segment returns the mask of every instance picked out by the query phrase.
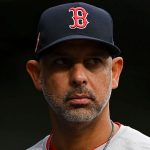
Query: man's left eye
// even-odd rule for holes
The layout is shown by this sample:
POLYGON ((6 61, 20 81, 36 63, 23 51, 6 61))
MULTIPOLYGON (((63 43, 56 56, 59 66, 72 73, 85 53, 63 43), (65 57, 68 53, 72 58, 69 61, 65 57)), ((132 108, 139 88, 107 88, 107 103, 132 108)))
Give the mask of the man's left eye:
POLYGON ((94 65, 98 64, 102 62, 100 58, 91 58, 86 60, 86 64, 94 65))

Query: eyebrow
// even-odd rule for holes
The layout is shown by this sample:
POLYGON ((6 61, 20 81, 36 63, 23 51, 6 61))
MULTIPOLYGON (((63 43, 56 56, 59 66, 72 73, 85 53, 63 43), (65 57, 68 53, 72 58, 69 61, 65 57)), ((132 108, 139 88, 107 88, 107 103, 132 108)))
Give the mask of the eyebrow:
MULTIPOLYGON (((47 54, 47 55, 52 57, 57 56, 70 56, 70 53, 67 52, 70 50, 65 50, 65 48, 60 48, 62 47, 57 48, 53 47, 55 48, 50 49, 48 53, 47 54)), ((109 56, 109 52, 105 49, 104 48, 98 49, 96 46, 95 50, 93 49, 94 50, 86 54, 88 55, 86 55, 87 57, 90 56, 88 57, 93 56, 107 56, 105 57, 109 56)))
MULTIPOLYGON (((67 56, 65 57, 70 56, 71 56, 69 53, 65 52, 58 52, 57 51, 49 53, 49 56, 54 57, 58 57, 56 56, 61 57, 59 56, 63 57, 67 56)), ((94 53, 89 53, 86 55, 84 56, 87 57, 98 57, 107 56, 107 53, 99 52, 92 52, 94 53)))

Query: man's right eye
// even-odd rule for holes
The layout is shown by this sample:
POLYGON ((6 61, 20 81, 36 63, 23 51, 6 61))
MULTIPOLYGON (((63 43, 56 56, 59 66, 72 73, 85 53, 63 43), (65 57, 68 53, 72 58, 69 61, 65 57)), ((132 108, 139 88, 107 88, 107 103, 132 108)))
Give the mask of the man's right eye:
POLYGON ((65 60, 63 59, 57 59, 53 62, 56 64, 61 65, 65 64, 65 60))
POLYGON ((65 67, 69 67, 71 65, 71 61, 67 58, 58 58, 53 61, 53 65, 64 66, 65 67))

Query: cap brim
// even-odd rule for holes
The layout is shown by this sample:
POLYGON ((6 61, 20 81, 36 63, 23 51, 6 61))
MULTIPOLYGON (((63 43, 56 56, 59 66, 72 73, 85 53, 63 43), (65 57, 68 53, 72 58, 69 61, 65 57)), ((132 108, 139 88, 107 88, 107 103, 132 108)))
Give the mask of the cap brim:
POLYGON ((75 40, 88 40, 95 41, 103 45, 103 46, 107 46, 105 47, 109 49, 108 50, 113 57, 116 56, 120 55, 121 52, 119 48, 115 45, 111 43, 101 40, 97 38, 87 36, 83 35, 72 35, 68 36, 61 38, 60 39, 55 41, 40 49, 36 52, 37 57, 40 57, 41 56, 43 52, 47 51, 50 47, 55 46, 57 44, 68 41, 75 40))

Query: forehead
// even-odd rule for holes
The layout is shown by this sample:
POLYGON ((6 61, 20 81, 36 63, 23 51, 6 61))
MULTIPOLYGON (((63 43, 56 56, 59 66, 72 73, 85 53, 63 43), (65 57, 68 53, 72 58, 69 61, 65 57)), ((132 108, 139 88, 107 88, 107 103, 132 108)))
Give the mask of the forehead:
POLYGON ((73 41, 69 41, 58 44, 47 50, 43 56, 50 56, 65 55, 63 56, 68 55, 75 55, 77 57, 89 55, 105 55, 109 56, 109 54, 107 48, 97 42, 88 40, 71 40, 73 41))

